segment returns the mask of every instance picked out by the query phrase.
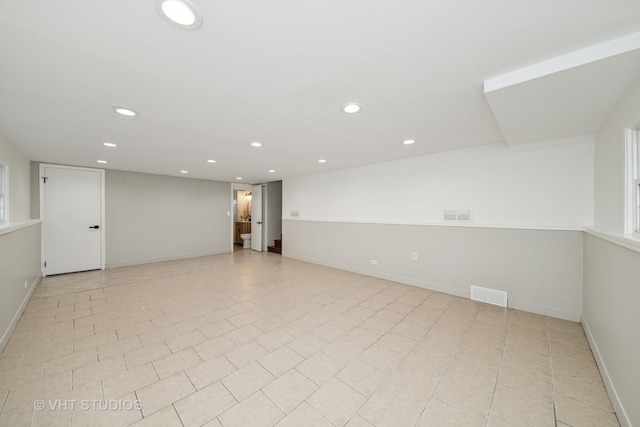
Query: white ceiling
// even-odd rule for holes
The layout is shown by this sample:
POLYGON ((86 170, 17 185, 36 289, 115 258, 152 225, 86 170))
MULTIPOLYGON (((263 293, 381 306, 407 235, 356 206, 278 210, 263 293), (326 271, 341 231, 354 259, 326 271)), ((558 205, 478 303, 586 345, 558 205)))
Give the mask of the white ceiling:
POLYGON ((571 134, 591 133, 639 73, 638 52, 626 52, 614 61, 626 65, 622 83, 618 77, 621 67, 605 64, 575 68, 569 78, 561 71, 550 84, 532 83, 535 87, 508 93, 506 106, 532 101, 526 114, 549 132, 527 131, 522 116, 492 110, 482 87, 485 80, 640 31, 640 2, 636 0, 485 0, 418 1, 326 0, 318 3, 295 0, 193 1, 205 18, 201 28, 192 32, 170 25, 156 13, 153 1, 109 0, 0 0, 0 130, 32 160, 97 167, 96 159, 108 160, 107 168, 173 175, 184 169, 197 178, 255 183, 504 141, 528 142, 532 138, 560 138, 568 130, 557 121, 566 114, 571 134), (553 100, 559 84, 570 93, 592 84, 594 79, 617 83, 614 89, 594 95, 599 106, 595 113, 582 101, 553 111, 551 120, 542 112, 553 100), (111 106, 126 106, 140 111, 140 117, 126 118, 113 113, 111 106), (362 112, 348 116, 341 108, 350 101, 362 104, 362 112), (116 150, 102 147, 104 140, 118 143, 116 150), (410 137, 418 143, 403 147, 401 141, 410 137), (262 141, 263 148, 251 148, 251 141, 262 141), (572 117, 589 115, 575 126, 572 117))

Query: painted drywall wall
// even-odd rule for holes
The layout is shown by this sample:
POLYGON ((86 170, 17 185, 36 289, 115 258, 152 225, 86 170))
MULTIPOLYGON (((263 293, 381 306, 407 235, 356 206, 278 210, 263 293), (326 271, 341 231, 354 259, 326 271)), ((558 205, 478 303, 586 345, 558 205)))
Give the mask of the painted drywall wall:
POLYGON ((106 260, 107 268, 121 266, 229 252, 230 248, 231 217, 226 215, 230 204, 230 183, 128 172, 107 170, 106 175, 106 260))
POLYGON ((637 308, 637 303, 640 299, 640 253, 611 242, 591 234, 585 233, 584 242, 584 306, 583 323, 611 399, 622 425, 627 426, 640 425, 640 407, 638 403, 640 396, 640 332, 637 327, 640 323, 640 314, 637 308))
POLYGON ((579 322, 582 311, 582 231, 537 230, 385 224, 373 224, 319 221, 284 220, 283 225, 283 255, 290 257, 465 297, 470 297, 470 286, 475 285, 506 291, 509 299, 509 307, 579 322), (412 252, 417 253, 417 260, 412 260, 412 252), (372 266, 371 260, 378 263, 372 266))
POLYGON ((291 211, 298 211, 300 218, 316 220, 385 222, 392 223, 442 223, 444 209, 471 209, 474 224, 509 226, 576 228, 592 224, 593 186, 593 136, 528 145, 510 149, 501 144, 480 147, 350 169, 284 179, 283 184, 283 217, 291 217, 291 211))
POLYGON ((274 239, 280 239, 282 232, 282 181, 276 181, 267 183, 265 192, 266 202, 266 209, 264 221, 266 225, 266 246, 274 246, 274 239))
POLYGON ((619 234, 624 233, 625 211, 625 129, 635 129, 640 128, 640 79, 638 79, 628 91, 624 99, 620 102, 607 121, 600 129, 596 136, 595 147, 594 221, 595 228, 608 232, 619 234))
POLYGON ((33 291, 39 282, 40 276, 41 225, 37 223, 5 234, 0 235, 0 352, 3 350, 20 318, 33 291))
POLYGON ((8 182, 8 213, 10 222, 22 222, 31 218, 30 197, 30 162, 10 141, 4 134, 0 133, 0 162, 8 166, 9 173, 8 182))

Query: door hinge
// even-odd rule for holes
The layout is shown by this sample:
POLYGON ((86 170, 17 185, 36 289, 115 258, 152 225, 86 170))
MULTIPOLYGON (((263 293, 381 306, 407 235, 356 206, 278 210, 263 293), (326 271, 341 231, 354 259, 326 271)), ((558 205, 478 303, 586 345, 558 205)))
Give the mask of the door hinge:
POLYGON ((45 183, 46 185, 48 178, 49 177, 42 177, 44 185, 45 183))
POLYGON ((46 260, 44 263, 44 266, 46 269, 47 265, 46 260))

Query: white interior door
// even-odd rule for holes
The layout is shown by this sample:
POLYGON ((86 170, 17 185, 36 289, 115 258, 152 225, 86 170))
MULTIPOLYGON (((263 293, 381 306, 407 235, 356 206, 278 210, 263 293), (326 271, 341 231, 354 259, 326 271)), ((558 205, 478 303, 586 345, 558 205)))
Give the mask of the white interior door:
POLYGON ((262 251, 263 220, 262 203, 262 192, 263 188, 260 184, 252 187, 251 214, 251 249, 257 251, 262 251))
POLYGON ((49 275, 99 269, 103 268, 103 185, 104 171, 96 170, 50 166, 41 166, 41 217, 43 221, 43 252, 44 274, 49 275))

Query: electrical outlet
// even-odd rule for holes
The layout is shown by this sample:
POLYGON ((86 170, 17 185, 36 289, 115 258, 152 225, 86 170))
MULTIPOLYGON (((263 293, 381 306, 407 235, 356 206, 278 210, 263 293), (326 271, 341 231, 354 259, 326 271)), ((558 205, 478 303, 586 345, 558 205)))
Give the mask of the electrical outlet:
POLYGON ((378 261, 377 263, 377 260, 373 259, 370 260, 372 261, 370 261, 372 265, 377 265, 378 261))
POLYGON ((417 261, 418 257, 418 256, 417 252, 413 252, 411 255, 411 258, 413 261, 417 261))

